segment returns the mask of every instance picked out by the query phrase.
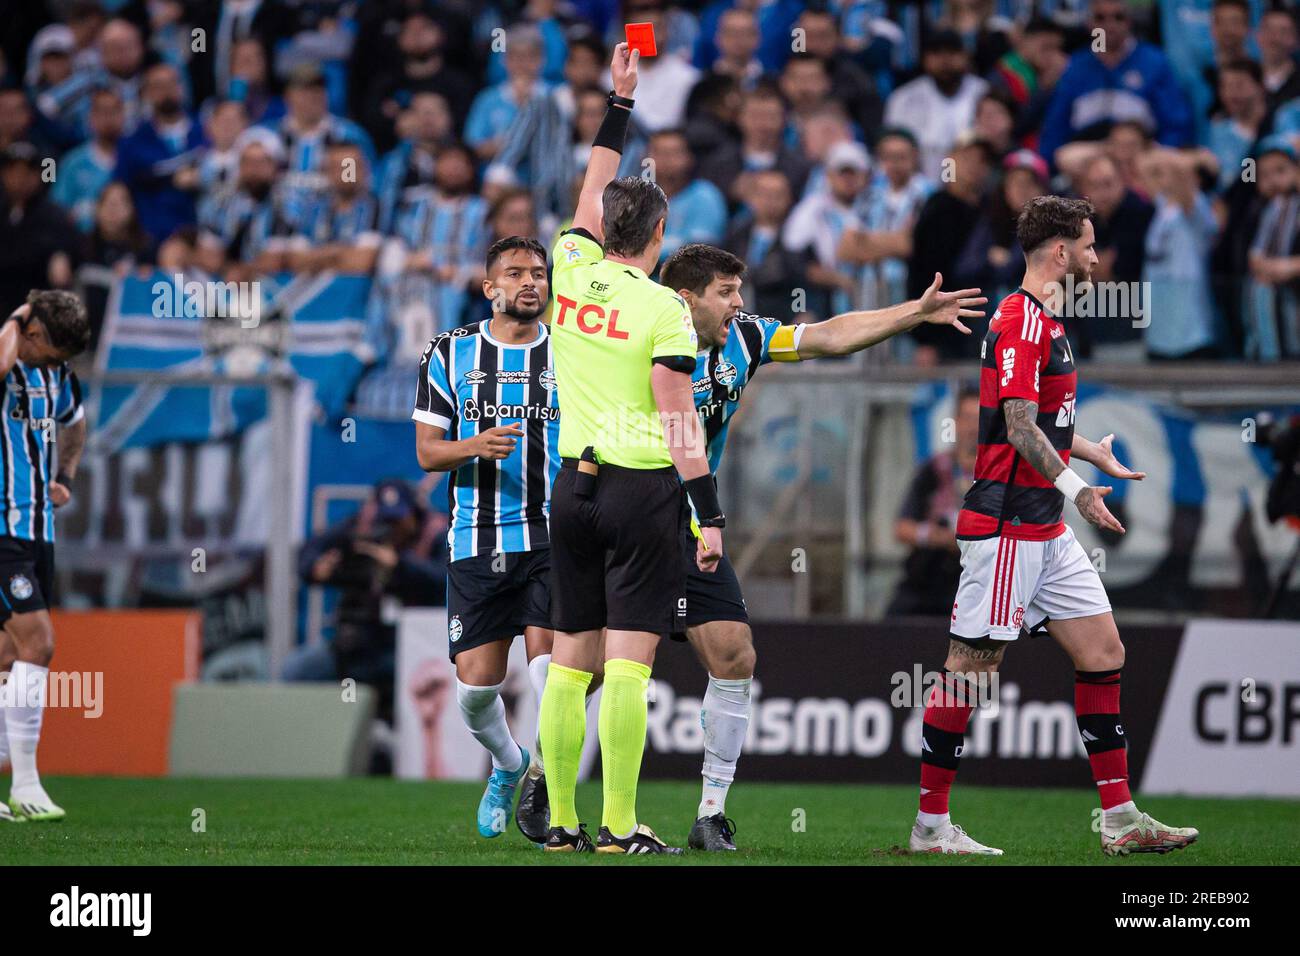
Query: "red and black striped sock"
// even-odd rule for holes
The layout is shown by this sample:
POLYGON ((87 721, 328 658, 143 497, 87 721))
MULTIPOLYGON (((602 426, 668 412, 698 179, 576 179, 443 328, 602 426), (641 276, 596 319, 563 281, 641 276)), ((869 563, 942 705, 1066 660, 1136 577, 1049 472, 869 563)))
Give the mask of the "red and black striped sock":
POLYGON ((1094 779, 1099 791, 1102 809, 1107 810, 1131 800, 1128 778, 1126 741, 1120 714, 1120 685, 1121 669, 1095 672, 1076 671, 1075 705, 1078 727, 1086 748, 1094 779))
POLYGON ((964 734, 976 699, 973 690, 965 680, 952 672, 945 671, 939 684, 932 688, 925 707, 923 721, 921 783, 919 806, 921 813, 948 814, 950 790, 956 775, 964 741, 964 734))

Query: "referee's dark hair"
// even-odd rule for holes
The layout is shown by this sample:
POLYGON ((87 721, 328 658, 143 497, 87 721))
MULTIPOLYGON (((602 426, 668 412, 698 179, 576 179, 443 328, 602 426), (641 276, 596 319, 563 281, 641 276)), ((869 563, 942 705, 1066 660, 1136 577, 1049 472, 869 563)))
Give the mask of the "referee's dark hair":
POLYGON ((485 264, 485 272, 490 275, 497 262, 505 253, 515 250, 524 250, 536 256, 545 264, 547 260, 547 254, 545 249, 539 241, 530 237, 515 235, 496 240, 487 250, 485 264))
POLYGON ((69 358, 82 353, 88 345, 91 337, 91 330, 86 310, 79 298, 70 292, 55 290, 31 290, 26 300, 30 307, 29 319, 39 319, 43 323, 52 346, 69 358))
POLYGON ((668 203, 665 193, 655 182, 636 176, 616 178, 605 187, 602 198, 603 210, 603 224, 605 236, 604 248, 606 255, 635 256, 643 252, 649 244, 659 221, 666 218, 668 203))
POLYGON ((1030 255, 1045 243, 1056 238, 1077 239, 1082 234, 1084 222, 1094 214, 1094 207, 1087 199, 1073 199, 1050 195, 1034 197, 1026 203, 1019 215, 1016 226, 1017 238, 1025 255, 1030 255))
POLYGON ((740 258, 725 250, 704 243, 692 243, 681 247, 670 256, 661 267, 660 284, 675 291, 686 289, 697 295, 702 295, 710 284, 718 277, 743 277, 746 271, 745 263, 740 258))

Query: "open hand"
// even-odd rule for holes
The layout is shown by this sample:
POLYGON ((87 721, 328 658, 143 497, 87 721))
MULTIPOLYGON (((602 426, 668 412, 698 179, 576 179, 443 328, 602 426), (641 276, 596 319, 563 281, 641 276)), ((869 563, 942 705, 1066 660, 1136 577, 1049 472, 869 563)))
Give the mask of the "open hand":
POLYGON ((971 330, 959 320, 962 318, 984 318, 985 312, 977 307, 987 304, 988 298, 980 295, 981 289, 974 288, 948 292, 941 292, 942 274, 936 272, 933 282, 919 300, 919 309, 922 321, 934 324, 948 324, 965 334, 970 334, 971 330))

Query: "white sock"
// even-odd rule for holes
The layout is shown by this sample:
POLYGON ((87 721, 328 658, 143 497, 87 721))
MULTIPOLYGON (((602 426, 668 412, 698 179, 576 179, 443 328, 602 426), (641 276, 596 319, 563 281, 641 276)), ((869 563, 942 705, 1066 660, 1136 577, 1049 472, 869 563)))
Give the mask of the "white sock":
POLYGON ((15 792, 41 788, 40 780, 36 765, 36 755, 45 703, 48 668, 31 662, 15 661, 11 671, 5 728, 13 771, 11 789, 15 792))
POLYGON ((3 687, 0 687, 0 765, 5 764, 8 760, 9 748, 6 727, 6 720, 7 708, 5 704, 5 696, 7 692, 3 687))
POLYGON ((1103 811, 1103 824, 1111 826, 1129 823, 1139 813, 1134 801, 1131 800, 1103 811))
MULTIPOLYGON (((539 716, 540 708, 549 666, 552 656, 548 653, 539 655, 528 662, 528 674, 530 683, 534 689, 539 716)), ((539 718, 537 736, 535 741, 534 756, 535 769, 540 773, 544 770, 540 737, 540 720, 539 718)), ((530 775, 534 772, 530 768, 530 775)))
POLYGON ((752 678, 733 680, 718 679, 710 675, 701 710, 701 722, 704 734, 703 793, 696 817, 703 818, 725 812, 725 802, 728 790, 734 780, 736 764, 746 736, 750 712, 750 695, 752 678))
POLYGON ((484 687, 468 685, 457 679, 457 699, 464 722, 474 737, 491 755, 494 768, 509 771, 518 770, 522 761, 522 752, 512 736, 506 720, 504 703, 499 696, 503 683, 484 687))
POLYGON ((917 816, 917 823, 926 828, 933 830, 944 828, 950 823, 950 813, 936 814, 918 811, 917 816))

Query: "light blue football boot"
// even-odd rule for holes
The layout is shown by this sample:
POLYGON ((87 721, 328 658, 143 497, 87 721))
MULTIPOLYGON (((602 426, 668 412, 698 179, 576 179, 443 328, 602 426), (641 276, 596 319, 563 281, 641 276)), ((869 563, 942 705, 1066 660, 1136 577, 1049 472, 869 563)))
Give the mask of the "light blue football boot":
POLYGON ((505 832, 511 820, 517 786, 530 768, 530 754, 525 748, 520 747, 522 759, 519 769, 512 772, 493 768, 477 812, 477 826, 479 834, 485 838, 495 838, 505 832))

